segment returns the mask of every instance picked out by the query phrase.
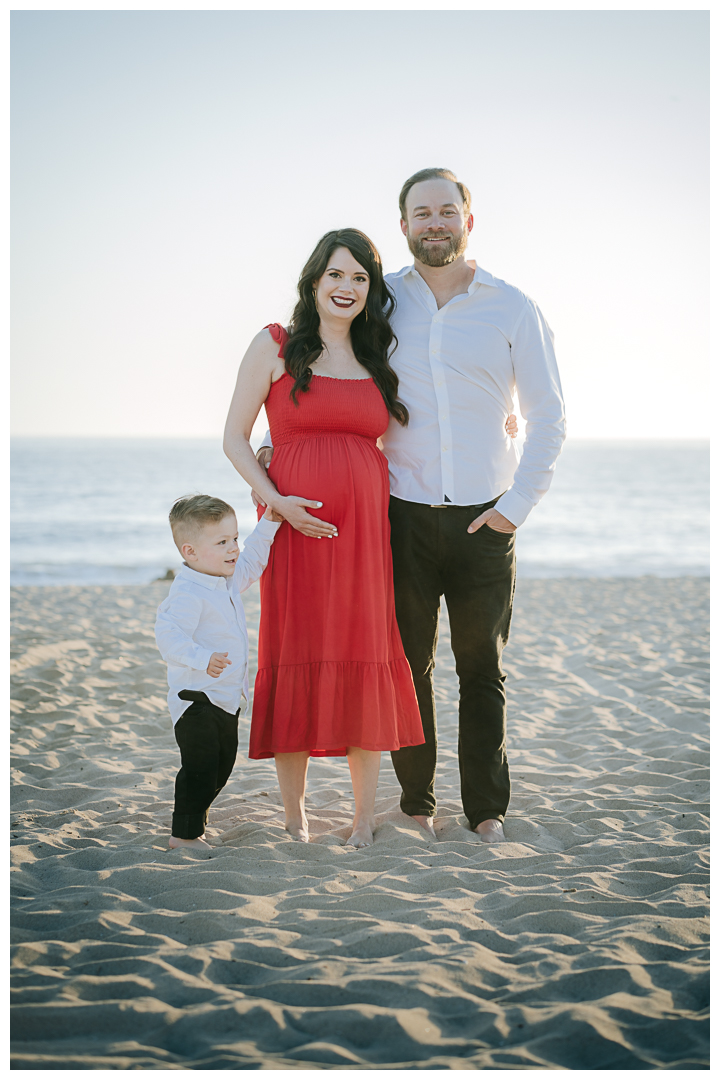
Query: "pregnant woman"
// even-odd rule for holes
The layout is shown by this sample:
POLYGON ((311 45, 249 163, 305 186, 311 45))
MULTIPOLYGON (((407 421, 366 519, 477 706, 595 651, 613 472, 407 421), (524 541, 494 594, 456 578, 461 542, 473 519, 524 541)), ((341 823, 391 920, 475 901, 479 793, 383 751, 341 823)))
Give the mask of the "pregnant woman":
POLYGON ((297 302, 288 331, 276 323, 257 334, 242 361, 226 427, 224 450, 238 471, 263 500, 287 520, 277 534, 261 584, 259 663, 255 688, 250 745, 250 758, 274 757, 286 815, 286 828, 297 840, 309 841, 304 799, 309 756, 348 756, 356 810, 349 844, 360 848, 373 843, 374 807, 381 752, 425 742, 416 696, 395 618, 390 542, 388 465, 377 445, 391 415, 406 425, 408 412, 397 398, 397 379, 387 360, 394 339, 388 318, 395 305, 384 281, 379 254, 370 240, 355 228, 328 232, 319 242, 300 276, 297 302), (259 465, 248 440, 262 404, 266 409, 275 452, 268 473, 259 465))

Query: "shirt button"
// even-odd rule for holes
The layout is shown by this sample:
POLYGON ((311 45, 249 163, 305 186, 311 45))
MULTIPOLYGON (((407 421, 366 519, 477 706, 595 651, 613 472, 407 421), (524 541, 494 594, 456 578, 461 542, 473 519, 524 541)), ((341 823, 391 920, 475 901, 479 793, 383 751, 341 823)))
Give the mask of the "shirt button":
POLYGON ((442 447, 443 452, 447 452, 447 447, 442 447))

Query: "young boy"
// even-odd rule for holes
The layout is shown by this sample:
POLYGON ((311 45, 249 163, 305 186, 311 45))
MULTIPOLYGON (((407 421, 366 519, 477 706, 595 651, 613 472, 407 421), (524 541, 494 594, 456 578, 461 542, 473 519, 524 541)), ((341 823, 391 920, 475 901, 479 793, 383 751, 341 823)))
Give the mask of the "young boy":
POLYGON ((169 515, 174 541, 185 561, 158 610, 155 631, 158 648, 168 667, 168 703, 181 756, 181 767, 175 782, 175 802, 169 846, 209 848, 204 837, 208 808, 225 785, 235 763, 238 738, 238 715, 246 709, 248 694, 248 639, 241 593, 260 577, 269 559, 271 543, 283 519, 269 508, 239 551, 236 518, 233 508, 223 501, 203 494, 176 500, 169 515))

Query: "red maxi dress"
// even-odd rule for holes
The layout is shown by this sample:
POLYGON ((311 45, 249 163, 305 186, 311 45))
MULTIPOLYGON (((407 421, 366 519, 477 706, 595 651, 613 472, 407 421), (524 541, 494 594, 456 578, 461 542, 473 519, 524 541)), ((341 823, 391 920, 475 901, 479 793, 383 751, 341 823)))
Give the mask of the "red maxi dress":
MULTIPOLYGON (((277 532, 262 580, 258 671, 255 684, 249 756, 256 759, 305 750, 316 756, 344 756, 352 745, 372 752, 425 743, 410 667, 405 657, 395 615, 388 512, 389 486, 387 461, 375 443, 388 426, 387 407, 372 379, 348 380, 313 375, 308 392, 298 391, 298 407, 289 398, 295 380, 286 373, 273 384, 265 404, 274 448, 269 475, 280 493, 322 501, 322 507, 309 512, 337 526, 338 536, 331 539, 306 537, 285 522, 277 532)), ((268 327, 282 357, 288 334, 278 323, 268 327)))

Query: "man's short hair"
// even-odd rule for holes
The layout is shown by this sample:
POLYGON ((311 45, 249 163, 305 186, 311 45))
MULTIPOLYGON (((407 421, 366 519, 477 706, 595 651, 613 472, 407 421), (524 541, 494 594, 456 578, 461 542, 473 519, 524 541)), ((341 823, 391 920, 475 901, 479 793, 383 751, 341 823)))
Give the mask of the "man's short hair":
POLYGON ((406 221, 406 200, 411 187, 418 183, 433 179, 445 179, 454 182, 457 186, 462 199, 464 216, 466 220, 471 211, 471 195, 468 189, 455 175, 451 170, 442 168, 426 168, 417 172, 406 180, 400 192, 399 203, 402 219, 406 221))
POLYGON ((209 523, 217 523, 230 514, 235 514, 234 509, 227 503, 221 499, 205 495, 194 495, 179 498, 173 505, 169 514, 169 520, 176 546, 180 549, 183 543, 190 542, 197 537, 201 529, 209 523))

